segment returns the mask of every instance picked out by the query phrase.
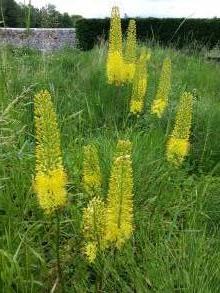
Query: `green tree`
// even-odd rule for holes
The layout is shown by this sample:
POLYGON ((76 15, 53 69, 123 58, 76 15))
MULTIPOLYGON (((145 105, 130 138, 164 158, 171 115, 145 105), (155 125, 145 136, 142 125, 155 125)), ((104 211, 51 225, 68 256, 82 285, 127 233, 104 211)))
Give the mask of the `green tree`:
POLYGON ((21 15, 21 9, 19 5, 13 0, 0 0, 1 6, 1 18, 2 26, 14 27, 18 27, 20 23, 21 15))
POLYGON ((71 15, 72 23, 73 23, 73 27, 75 27, 78 20, 82 19, 83 17, 80 15, 71 15))
POLYGON ((55 28, 60 26, 60 21, 59 23, 60 16, 61 14, 57 11, 55 6, 50 4, 49 4, 45 7, 44 7, 40 10, 41 26, 41 27, 50 28, 55 28))
POLYGON ((61 27, 65 28, 69 28, 73 27, 73 22, 71 18, 68 13, 64 13, 61 18, 61 27))
POLYGON ((18 4, 13 0, 0 0, 0 26, 13 27, 23 27, 30 28, 28 27, 45 28, 59 28, 57 27, 65 28, 69 28, 74 27, 77 21, 82 18, 80 15, 73 15, 71 16, 67 13, 62 14, 56 10, 56 8, 54 5, 50 4, 40 9, 36 8, 32 5, 30 0, 27 5, 23 4, 18 4))

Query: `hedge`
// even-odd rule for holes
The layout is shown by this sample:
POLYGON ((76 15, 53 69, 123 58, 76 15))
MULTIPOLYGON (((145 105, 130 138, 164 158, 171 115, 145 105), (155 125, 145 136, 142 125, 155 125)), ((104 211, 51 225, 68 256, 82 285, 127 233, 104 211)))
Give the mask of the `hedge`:
MULTIPOLYGON (((216 18, 210 19, 188 19, 184 20, 183 18, 166 18, 162 19, 156 18, 136 18, 137 28, 137 35, 139 41, 153 40, 165 46, 169 45, 173 45, 178 48, 181 48, 193 43, 211 48, 218 44, 220 40, 220 19, 216 18)), ((80 48, 84 50, 90 50, 101 40, 107 40, 110 23, 110 18, 104 19, 83 19, 78 21, 76 25, 76 33, 80 48)), ((122 29, 124 34, 128 25, 129 19, 122 19, 122 29)))

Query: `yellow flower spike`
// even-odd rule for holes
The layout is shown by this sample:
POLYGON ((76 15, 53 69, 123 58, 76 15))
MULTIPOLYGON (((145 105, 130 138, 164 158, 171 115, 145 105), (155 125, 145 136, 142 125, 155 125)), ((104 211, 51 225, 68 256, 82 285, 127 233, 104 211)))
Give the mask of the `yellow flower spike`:
POLYGON ((130 112, 135 115, 135 114, 139 114, 143 111, 144 107, 144 103, 147 87, 147 72, 146 63, 150 58, 150 53, 147 54, 145 50, 142 50, 141 54, 137 63, 133 82, 132 95, 130 103, 130 112))
POLYGON ((95 243, 91 242, 90 242, 86 244, 85 247, 84 252, 89 262, 92 263, 95 261, 97 253, 97 247, 95 243))
POLYGON ((115 158, 122 156, 129 155, 131 154, 132 149, 132 145, 130 141, 128 140, 118 140, 117 146, 116 147, 115 158))
POLYGON ((51 213, 66 204, 67 194, 65 187, 67 183, 67 177, 63 167, 60 144, 60 136, 56 116, 50 94, 48 91, 41 91, 34 97, 34 111, 36 135, 36 172, 34 184, 34 188, 38 198, 40 206, 43 208, 46 213, 51 213))
POLYGON ((116 5, 112 8, 111 17, 110 29, 109 44, 109 50, 113 52, 113 51, 117 51, 120 53, 122 53, 122 36, 121 21, 119 9, 116 5))
POLYGON ((140 59, 143 63, 145 61, 146 62, 150 60, 151 56, 151 52, 149 49, 147 52, 145 48, 142 48, 140 56, 140 59))
POLYGON ((130 20, 129 23, 127 34, 126 46, 125 51, 125 61, 129 63, 135 63, 136 61, 136 51, 137 47, 136 34, 136 24, 135 20, 130 20))
POLYGON ((95 198, 91 199, 87 207, 87 208, 84 209, 83 214, 83 233, 86 243, 84 251, 89 261, 92 262, 95 260, 97 252, 102 251, 106 246, 106 242, 104 238, 105 232, 105 206, 103 201, 98 197, 93 197, 95 198))
POLYGON ((191 126, 192 118, 193 99, 193 95, 192 94, 188 92, 184 92, 181 97, 180 100, 177 110, 175 121, 175 126, 172 135, 179 138, 184 139, 189 139, 191 126))
POLYGON ((108 53, 107 62, 107 72, 108 82, 109 84, 113 84, 117 86, 119 86, 123 84, 123 68, 124 64, 123 61, 122 56, 119 52, 115 51, 116 52, 110 52, 108 53))
POLYGON ((114 7, 112 8, 111 19, 110 27, 109 44, 107 60, 107 75, 108 83, 111 84, 120 85, 123 81, 123 62, 122 41, 122 35, 121 22, 119 9, 118 7, 114 7))
POLYGON ((168 98, 171 86, 171 61, 169 58, 165 58, 163 62, 163 64, 160 78, 157 93, 155 99, 153 102, 151 109, 152 114, 155 114, 159 117, 157 118, 161 118, 167 107, 168 103, 168 98))
POLYGON ((95 195, 99 195, 101 190, 102 181, 98 155, 96 147, 93 145, 89 145, 84 147, 84 151, 83 170, 83 186, 85 191, 90 197, 95 195))
POLYGON ((136 33, 136 24, 135 20, 130 20, 127 32, 127 36, 125 52, 124 61, 124 69, 123 78, 125 82, 132 82, 134 76, 136 64, 136 57, 137 59, 136 52, 137 48, 136 33))
POLYGON ((158 99, 154 100, 152 107, 152 113, 157 115, 159 119, 160 118, 161 118, 163 113, 164 113, 165 110, 167 105, 167 101, 163 99, 158 99))
POLYGON ((47 172, 39 172, 36 174, 35 181, 35 190, 38 196, 39 203, 42 208, 44 209, 45 213, 49 214, 58 208, 63 206, 66 204, 67 194, 65 187, 66 186, 67 178, 65 173, 63 169, 62 168, 58 168, 47 172))
POLYGON ((107 242, 114 244, 117 248, 121 248, 122 245, 131 237, 133 230, 133 177, 131 155, 130 151, 131 149, 131 143, 127 140, 123 145, 123 141, 119 141, 114 160, 111 173, 108 195, 107 199, 106 216, 106 233, 105 237, 107 242), (123 148, 127 145, 127 149, 123 148))
POLYGON ((183 163, 184 159, 187 155, 190 147, 190 145, 187 139, 176 138, 174 137, 170 137, 167 144, 167 160, 177 166, 181 165, 183 163))
POLYGON ((178 167, 182 164, 190 149, 190 144, 189 140, 192 120, 193 94, 186 92, 184 92, 180 100, 177 111, 174 128, 170 137, 167 144, 167 150, 166 155, 168 161, 178 167))

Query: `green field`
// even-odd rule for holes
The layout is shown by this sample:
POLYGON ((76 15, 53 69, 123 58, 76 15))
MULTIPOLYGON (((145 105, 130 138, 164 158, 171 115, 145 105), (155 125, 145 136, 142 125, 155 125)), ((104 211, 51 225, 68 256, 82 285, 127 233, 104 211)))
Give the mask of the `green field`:
POLYGON ((57 282, 55 241, 56 237, 56 228, 55 221, 44 214, 38 203, 32 184, 35 172, 35 139, 33 106, 33 97, 40 89, 47 89, 51 93, 58 117, 58 121, 61 132, 63 158, 68 177, 68 204, 62 212, 61 217, 60 255, 64 284, 66 292, 139 292, 220 292, 220 145, 220 65, 207 61, 201 56, 194 54, 189 55, 171 49, 151 48, 152 54, 148 69, 149 77, 144 114, 139 117, 134 117, 129 114, 129 102, 132 89, 128 86, 117 88, 107 84, 105 71, 106 47, 100 47, 88 52, 82 52, 78 50, 66 50, 52 54, 43 54, 31 51, 7 48, 1 49, 0 82, 0 291, 5 293, 16 292, 61 292, 57 282), (93 143, 98 149, 103 177, 103 199, 106 198, 113 154, 118 139, 130 139, 133 145, 132 157, 134 178, 134 209, 135 229, 132 237, 121 250, 114 251, 108 250, 92 264, 89 264, 82 252, 83 241, 82 228, 82 211, 89 201, 82 189, 82 174, 83 146, 93 143), (175 168, 166 161, 166 142, 173 127, 176 109, 180 95, 186 90, 194 92, 193 118, 190 153, 181 168, 175 168), (155 96, 163 60, 168 55, 172 61, 172 85, 168 110, 161 120, 150 114, 150 106, 155 96), (97 287, 97 279, 101 275, 101 281, 97 287))

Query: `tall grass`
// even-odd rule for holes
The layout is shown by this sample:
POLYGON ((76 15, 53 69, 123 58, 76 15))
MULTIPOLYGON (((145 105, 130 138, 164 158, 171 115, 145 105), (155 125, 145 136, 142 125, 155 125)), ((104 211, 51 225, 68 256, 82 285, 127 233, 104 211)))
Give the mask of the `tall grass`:
POLYGON ((219 119, 220 115, 219 65, 207 62, 198 56, 188 56, 172 49, 163 50, 155 45, 149 65, 149 81, 144 114, 137 118, 128 115, 130 88, 124 87, 119 91, 106 84, 105 69, 106 47, 100 47, 86 53, 70 49, 44 56, 37 52, 10 48, 2 49, 0 88, 1 97, 0 104, 1 137, 0 170, 0 285, 2 292, 58 292, 56 276, 56 248, 52 240, 56 238, 56 228, 40 209, 32 187, 32 176, 34 172, 34 154, 33 97, 36 92, 42 89, 48 89, 52 94, 58 115, 61 131, 64 162, 69 177, 68 190, 71 204, 67 207, 60 220, 60 256, 66 292, 95 292, 96 288, 95 276, 102 273, 102 283, 100 291, 105 292, 220 292, 220 264, 219 239, 220 219, 219 215, 220 203, 218 197, 220 185, 219 176, 220 149, 218 144, 220 129, 219 119), (131 240, 126 243, 125 248, 113 254, 104 253, 105 262, 97 260, 93 266, 89 265, 82 252, 82 210, 88 204, 82 187, 83 163, 83 146, 91 143, 95 145, 99 155, 101 172, 103 176, 103 188, 102 199, 106 199, 112 159, 118 139, 130 139, 133 145, 134 196, 134 211, 135 231, 131 240), (175 169, 167 163, 164 155, 167 138, 174 125, 175 110, 179 97, 186 89, 194 92, 196 98, 191 141, 192 147, 188 158, 180 169, 175 169), (169 109, 160 121, 150 114, 151 105, 155 96, 163 58, 168 55, 172 56, 172 82, 169 109), (7 143, 8 129, 11 141, 7 143))

